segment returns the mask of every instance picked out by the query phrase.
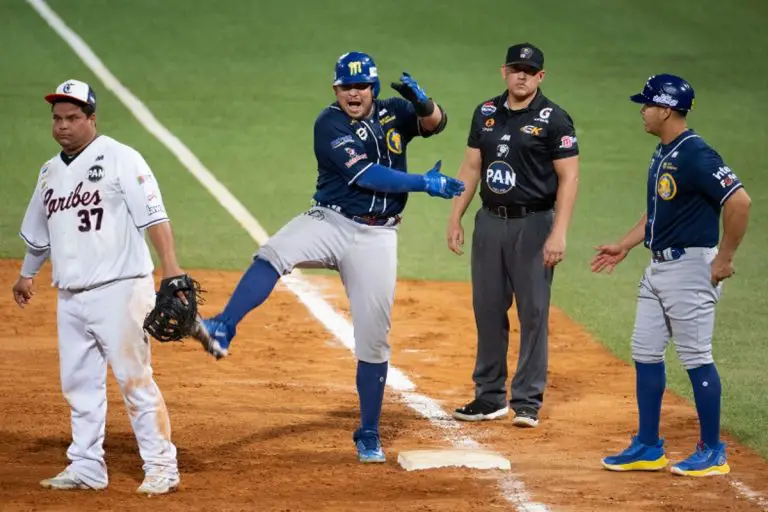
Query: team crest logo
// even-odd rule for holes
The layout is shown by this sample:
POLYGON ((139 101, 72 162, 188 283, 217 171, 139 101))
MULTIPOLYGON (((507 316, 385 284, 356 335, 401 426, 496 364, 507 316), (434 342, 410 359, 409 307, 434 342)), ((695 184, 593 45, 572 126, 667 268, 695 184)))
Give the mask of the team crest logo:
POLYGON ((90 182, 97 182, 104 177, 104 171, 102 167, 98 165, 93 165, 88 171, 87 177, 90 182))
POLYGON ((403 150, 402 139, 401 135, 396 129, 392 128, 387 131, 386 138, 387 146, 390 151, 396 154, 402 154, 403 150))
POLYGON ((363 141, 366 141, 368 137, 368 133, 365 127, 359 127, 356 131, 357 136, 363 141))
POLYGON ((509 146, 506 144, 499 144, 497 147, 497 157, 502 158, 506 157, 509 153, 509 146))
POLYGON ((521 50, 520 54, 520 58, 524 59, 528 59, 533 55, 533 51, 531 48, 525 47, 521 50))
POLYGON ((72 82, 68 82, 63 86, 62 91, 64 93, 70 93, 71 89, 74 84, 70 83, 72 82))
POLYGON ((663 173, 660 177, 658 181, 657 192, 660 198, 664 200, 670 200, 674 198, 677 192, 677 186, 675 181, 672 175, 668 173, 663 173))
POLYGON ((512 167, 507 163, 503 161, 493 161, 486 170, 486 183, 491 191, 497 194, 505 194, 514 188, 516 184, 516 175, 512 167))

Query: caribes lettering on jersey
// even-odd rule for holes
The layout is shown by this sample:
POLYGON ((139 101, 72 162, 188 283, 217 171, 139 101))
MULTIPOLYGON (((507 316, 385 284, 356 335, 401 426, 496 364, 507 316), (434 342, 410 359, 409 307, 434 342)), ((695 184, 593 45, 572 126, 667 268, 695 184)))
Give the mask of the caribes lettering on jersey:
POLYGON ((45 191, 43 202, 44 206, 47 210, 47 218, 50 218, 53 213, 63 211, 81 206, 99 205, 101 202, 101 197, 98 189, 92 192, 86 191, 80 194, 83 184, 82 180, 71 193, 66 198, 62 196, 54 199, 54 189, 49 189, 45 191))

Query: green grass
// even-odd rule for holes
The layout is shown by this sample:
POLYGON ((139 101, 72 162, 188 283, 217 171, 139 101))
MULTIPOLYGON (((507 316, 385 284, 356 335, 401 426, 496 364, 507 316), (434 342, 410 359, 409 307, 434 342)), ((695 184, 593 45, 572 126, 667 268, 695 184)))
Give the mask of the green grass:
MULTIPOLYGON (((737 257, 737 277, 727 283, 718 312, 715 353, 724 383, 724 426, 767 457, 768 433, 761 426, 768 415, 768 404, 757 391, 767 386, 768 344, 761 334, 768 330, 766 288, 768 241, 760 235, 768 225, 768 183, 761 174, 767 157, 764 91, 768 88, 768 74, 761 63, 768 48, 761 21, 768 15, 768 4, 757 2, 728 3, 708 0, 695 3, 652 0, 641 4, 587 0, 576 2, 432 2, 428 0, 348 3, 335 1, 251 2, 224 0, 215 3, 141 0, 56 2, 50 4, 92 47, 118 77, 172 130, 272 233, 309 203, 316 176, 312 147, 312 123, 321 109, 333 100, 330 83, 335 57, 354 48, 373 54, 383 77, 383 95, 395 94, 388 86, 404 69, 410 71, 449 114, 448 130, 437 138, 412 143, 409 160, 411 171, 422 172, 440 158, 448 172, 459 168, 473 107, 504 88, 497 70, 508 45, 528 39, 544 49, 548 71, 544 91, 570 112, 576 123, 582 154, 582 180, 566 260, 556 271, 554 301, 619 356, 628 360, 637 281, 648 256, 642 249, 636 250, 612 277, 592 275, 587 268, 594 244, 619 238, 644 209, 645 172, 655 140, 642 132, 637 106, 626 100, 654 72, 674 72, 687 77, 695 87, 698 105, 689 120, 743 179, 753 199, 751 228, 737 257)), ((24 2, 0 2, 0 45, 9 50, 0 61, 0 99, 3 104, 0 188, 0 257, 20 257, 24 247, 15 235, 40 164, 57 151, 49 133, 48 109, 41 97, 67 77, 89 80, 100 94, 100 129, 142 151, 158 175, 173 220, 183 266, 242 269, 256 246, 247 235, 158 142, 148 134, 24 2)), ((430 279, 469 279, 469 259, 455 257, 444 248, 444 233, 449 202, 413 194, 400 237, 400 276, 430 279)), ((687 377, 671 357, 670 386, 690 398, 687 377)), ((464 224, 470 237, 471 211, 464 224)))

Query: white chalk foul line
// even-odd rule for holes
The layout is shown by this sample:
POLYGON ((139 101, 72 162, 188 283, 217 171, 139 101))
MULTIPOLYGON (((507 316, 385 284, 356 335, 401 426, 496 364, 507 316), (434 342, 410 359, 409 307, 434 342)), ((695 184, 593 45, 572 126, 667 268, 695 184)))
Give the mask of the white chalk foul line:
MULTIPOLYGON (((256 242, 261 245, 270 237, 259 223, 237 199, 172 132, 159 122, 149 109, 114 76, 86 43, 42 0, 26 0, 103 83, 131 112, 142 125, 162 143, 240 224, 256 242)), ((390 367, 387 385, 399 393, 402 400, 412 409, 426 418, 444 433, 446 440, 456 447, 480 447, 477 442, 462 434, 460 426, 432 399, 415 391, 417 386, 398 368, 390 367)), ((313 285, 298 275, 285 276, 282 281, 320 322, 348 349, 354 350, 353 328, 347 319, 330 305, 313 285)), ((521 512, 545 512, 549 510, 545 505, 533 502, 525 489, 524 483, 513 474, 499 478, 499 486, 503 497, 521 512)))

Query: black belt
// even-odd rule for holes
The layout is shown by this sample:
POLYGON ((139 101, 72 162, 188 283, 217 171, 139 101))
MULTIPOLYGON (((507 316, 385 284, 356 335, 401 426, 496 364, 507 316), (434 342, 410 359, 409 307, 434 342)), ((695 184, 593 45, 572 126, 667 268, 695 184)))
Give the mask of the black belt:
POLYGON ((370 215, 352 216, 346 214, 340 211, 341 214, 357 223, 374 226, 393 226, 397 225, 401 222, 402 218, 399 214, 391 217, 383 217, 370 215))
POLYGON ((521 205, 491 206, 484 206, 482 207, 493 215, 503 218, 519 218, 528 216, 532 213, 551 210, 555 205, 549 203, 545 204, 521 205))
POLYGON ((402 220, 401 215, 387 216, 365 215, 352 215, 345 212, 339 208, 332 205, 328 205, 321 203, 316 203, 316 206, 327 208, 357 223, 372 226, 397 226, 402 220))

